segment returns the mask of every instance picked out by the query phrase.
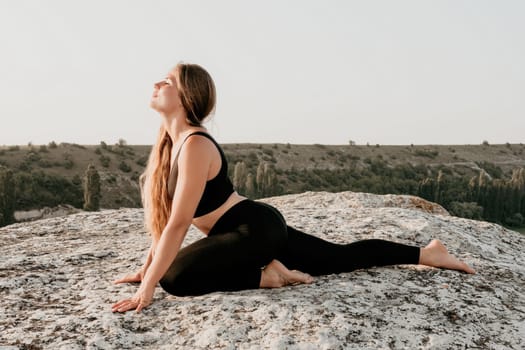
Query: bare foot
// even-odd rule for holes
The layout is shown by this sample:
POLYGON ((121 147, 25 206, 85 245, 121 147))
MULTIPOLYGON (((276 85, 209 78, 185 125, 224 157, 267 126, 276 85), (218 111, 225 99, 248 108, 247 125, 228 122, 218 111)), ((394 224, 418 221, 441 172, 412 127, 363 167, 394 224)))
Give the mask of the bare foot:
POLYGON ((261 275, 260 288, 276 288, 281 287, 292 284, 299 284, 304 283, 309 284, 314 281, 313 277, 306 273, 301 272, 296 270, 290 270, 285 267, 282 263, 277 260, 272 260, 264 269, 261 275))
POLYGON ((444 245, 438 240, 432 240, 427 246, 421 249, 419 264, 447 269, 457 270, 466 272, 471 274, 475 274, 475 270, 468 266, 468 265, 449 253, 444 245))

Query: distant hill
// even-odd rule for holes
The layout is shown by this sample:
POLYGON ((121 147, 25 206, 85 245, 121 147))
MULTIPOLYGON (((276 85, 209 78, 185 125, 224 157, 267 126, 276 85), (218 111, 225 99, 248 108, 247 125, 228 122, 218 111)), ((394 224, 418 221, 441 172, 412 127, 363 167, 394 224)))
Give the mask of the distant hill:
POLYGON ((285 170, 293 168, 300 169, 330 169, 345 168, 349 166, 361 168, 367 167, 367 160, 381 159, 390 167, 408 163, 414 165, 427 165, 431 167, 442 166, 447 166, 461 174, 471 170, 477 173, 480 169, 480 164, 489 163, 501 168, 505 174, 509 175, 514 168, 525 166, 525 144, 518 144, 488 145, 418 145, 396 146, 380 145, 301 145, 279 144, 224 144, 224 148, 234 161, 255 161, 264 160, 275 164, 276 168, 285 170))
POLYGON ((151 146, 129 146, 123 143, 115 145, 82 145, 67 143, 44 145, 16 146, 0 146, 0 164, 17 171, 21 171, 25 173, 41 173, 52 176, 59 176, 79 184, 80 183, 89 164, 94 164, 101 178, 102 188, 101 208, 135 207, 140 206, 140 197, 138 183, 138 178, 145 168, 151 146))
MULTIPOLYGON (((389 192, 417 194, 417 181, 421 182, 427 176, 436 178, 439 171, 449 178, 464 178, 464 182, 482 172, 492 179, 509 179, 514 169, 525 167, 525 145, 521 143, 491 145, 485 142, 479 145, 408 145, 404 146, 372 145, 330 145, 260 144, 222 144, 229 162, 230 174, 233 178, 236 164, 242 162, 255 181, 261 164, 267 164, 273 172, 274 187, 264 193, 252 190, 251 197, 297 193, 307 191, 341 191, 348 190, 378 193, 389 192), (379 173, 383 176, 371 182, 372 175, 379 173), (403 183, 404 178, 414 180, 412 184, 403 183), (391 178, 394 183, 386 186, 391 178)), ((35 177, 58 176, 73 182, 79 186, 89 164, 94 164, 101 177, 102 189, 101 208, 141 207, 138 180, 146 165, 151 145, 127 145, 123 139, 116 144, 82 145, 66 143, 42 145, 0 146, 0 164, 22 174, 31 174, 35 177)), ((26 209, 32 209, 29 200, 18 204, 26 209)))

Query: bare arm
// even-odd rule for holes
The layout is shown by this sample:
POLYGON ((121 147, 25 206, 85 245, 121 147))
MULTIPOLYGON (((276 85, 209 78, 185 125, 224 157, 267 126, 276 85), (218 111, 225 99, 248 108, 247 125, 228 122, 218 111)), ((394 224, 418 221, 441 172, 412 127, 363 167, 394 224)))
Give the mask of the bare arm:
POLYGON ((210 142, 202 137, 193 137, 188 139, 186 147, 181 151, 179 159, 179 171, 176 188, 173 199, 170 217, 162 233, 156 249, 155 255, 144 277, 144 283, 151 285, 156 285, 168 269, 179 251, 188 229, 191 223, 198 204, 204 190, 211 161, 210 142), (199 160, 197 163, 195 159, 199 160))
POLYGON ((137 312, 151 303, 156 285, 168 269, 179 251, 205 187, 211 163, 214 146, 210 141, 203 137, 196 136, 189 138, 180 154, 178 162, 179 170, 176 188, 172 203, 171 214, 158 242, 151 255, 151 260, 149 254, 145 265, 146 267, 145 274, 139 289, 133 298, 124 300, 113 305, 113 311, 122 312, 137 308, 137 312))
POLYGON ((152 242, 150 247, 148 251, 148 254, 144 263, 141 269, 141 277, 143 278, 145 274, 153 259, 154 253, 155 255, 156 244, 154 240, 152 238, 152 242))

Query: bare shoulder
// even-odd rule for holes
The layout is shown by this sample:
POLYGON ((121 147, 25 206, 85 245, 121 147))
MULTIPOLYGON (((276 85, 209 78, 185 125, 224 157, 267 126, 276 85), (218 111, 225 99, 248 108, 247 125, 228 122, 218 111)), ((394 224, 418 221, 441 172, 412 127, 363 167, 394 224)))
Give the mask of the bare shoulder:
POLYGON ((179 161, 181 160, 185 161, 199 159, 201 162, 207 159, 211 159, 215 151, 215 146, 211 140, 204 136, 197 134, 195 135, 191 135, 185 142, 181 150, 179 161))

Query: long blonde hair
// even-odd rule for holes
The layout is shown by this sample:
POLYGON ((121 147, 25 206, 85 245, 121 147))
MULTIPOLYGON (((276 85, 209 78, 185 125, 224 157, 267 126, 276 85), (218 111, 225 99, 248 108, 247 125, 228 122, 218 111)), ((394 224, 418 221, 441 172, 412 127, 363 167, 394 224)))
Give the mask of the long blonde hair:
MULTIPOLYGON (((150 152, 148 163, 144 172, 140 177, 141 198, 144 209, 144 221, 146 230, 158 241, 171 213, 172 200, 169 198, 167 185, 171 167, 170 163, 173 144, 171 138, 163 125, 161 125, 157 139, 150 152)), ((208 72, 199 65, 180 63, 175 68, 178 74, 179 82, 179 92, 182 105, 186 112, 186 122, 192 126, 200 126, 204 119, 214 110, 216 101, 216 92, 214 83, 208 72)))

